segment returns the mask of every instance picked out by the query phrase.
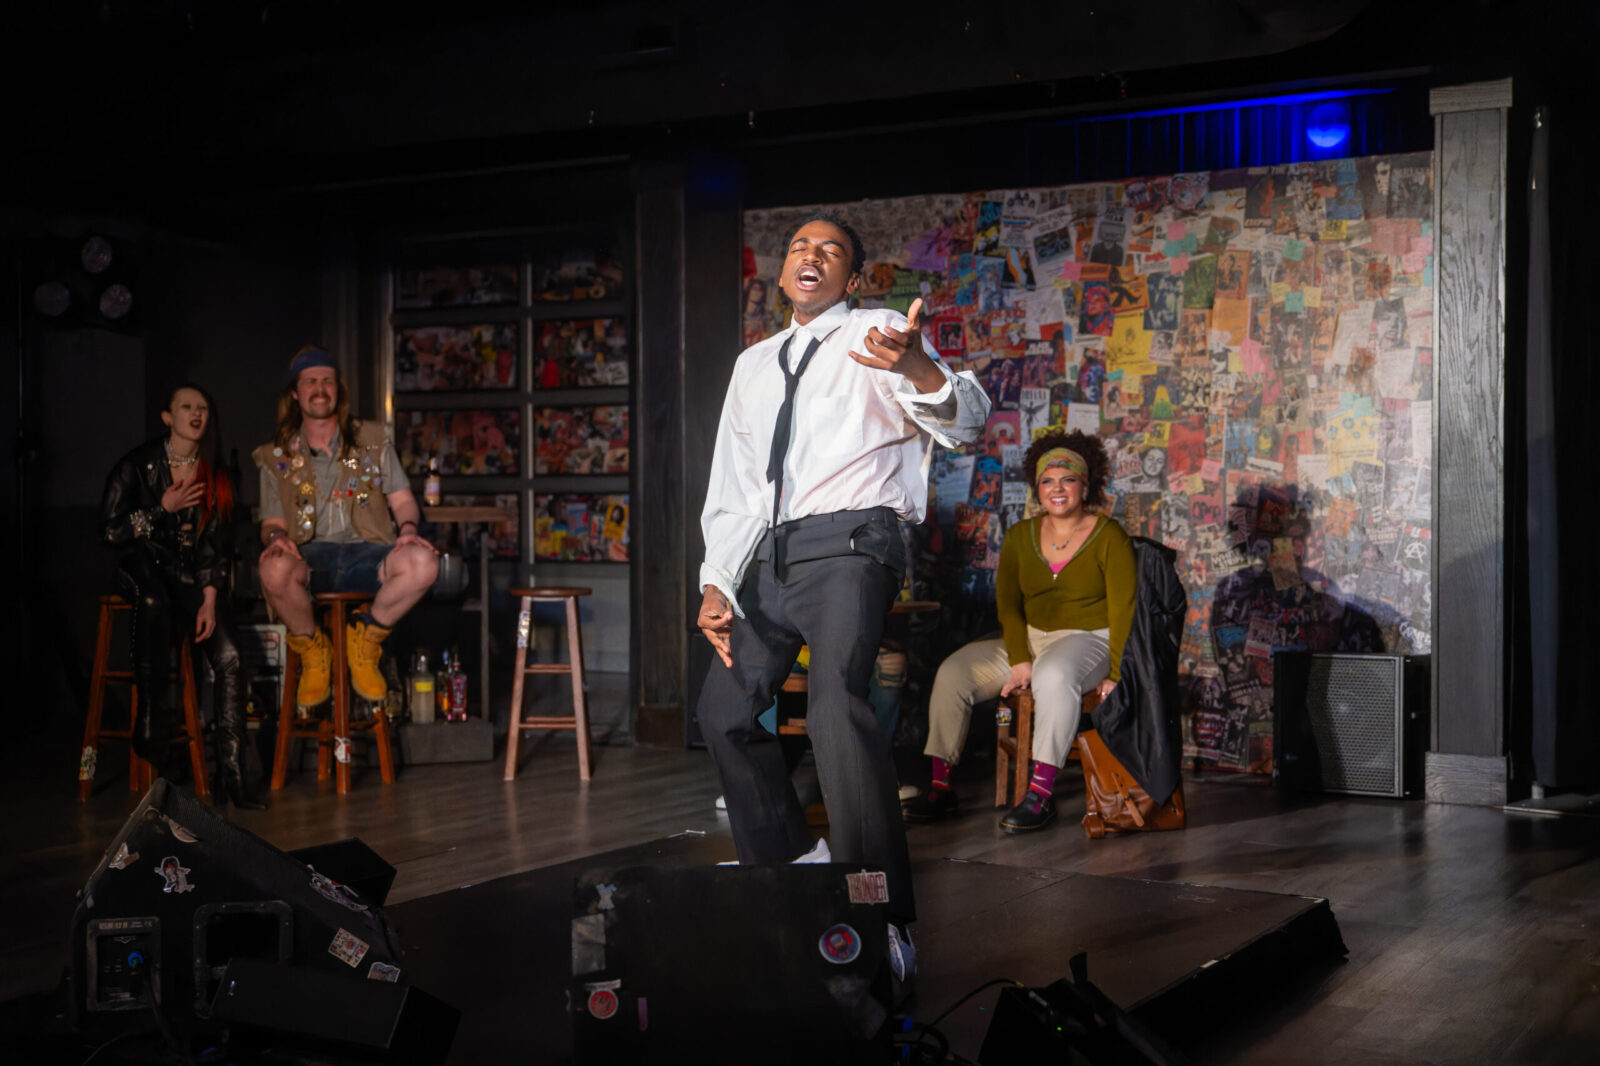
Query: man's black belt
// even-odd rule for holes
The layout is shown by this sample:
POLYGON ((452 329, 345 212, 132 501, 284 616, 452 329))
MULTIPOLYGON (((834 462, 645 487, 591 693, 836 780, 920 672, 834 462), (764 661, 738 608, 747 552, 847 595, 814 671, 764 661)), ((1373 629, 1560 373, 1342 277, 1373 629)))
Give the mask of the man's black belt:
POLYGON ((767 532, 757 550, 756 559, 771 558, 778 581, 784 581, 790 564, 851 555, 864 555, 903 574, 905 569, 905 555, 899 527, 900 518, 892 508, 876 507, 864 510, 842 511, 806 516, 777 525, 767 532))

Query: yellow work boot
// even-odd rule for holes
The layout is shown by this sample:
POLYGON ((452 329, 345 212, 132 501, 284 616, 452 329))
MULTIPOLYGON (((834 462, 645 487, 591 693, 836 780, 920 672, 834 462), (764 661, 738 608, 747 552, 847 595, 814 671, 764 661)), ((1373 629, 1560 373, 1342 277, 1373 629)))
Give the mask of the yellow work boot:
POLYGON ((389 636, 390 630, 376 625, 366 616, 358 616, 347 626, 347 652, 352 685, 358 694, 366 700, 374 702, 382 701, 387 695, 388 687, 380 669, 382 642, 389 636))
POLYGON ((300 658, 300 672, 297 691, 297 702, 300 708, 307 710, 326 701, 330 693, 332 654, 331 642, 327 634, 319 628, 310 636, 288 635, 287 644, 300 658))

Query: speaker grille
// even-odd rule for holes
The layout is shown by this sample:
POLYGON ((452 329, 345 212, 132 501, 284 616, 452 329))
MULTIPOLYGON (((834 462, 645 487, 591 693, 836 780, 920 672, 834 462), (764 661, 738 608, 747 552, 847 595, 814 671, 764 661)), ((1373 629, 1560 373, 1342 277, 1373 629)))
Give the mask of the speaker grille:
POLYGON ((1307 713, 1320 761, 1324 790, 1390 796, 1402 796, 1404 788, 1401 752, 1403 711, 1402 658, 1387 656, 1312 655, 1306 697, 1307 713))

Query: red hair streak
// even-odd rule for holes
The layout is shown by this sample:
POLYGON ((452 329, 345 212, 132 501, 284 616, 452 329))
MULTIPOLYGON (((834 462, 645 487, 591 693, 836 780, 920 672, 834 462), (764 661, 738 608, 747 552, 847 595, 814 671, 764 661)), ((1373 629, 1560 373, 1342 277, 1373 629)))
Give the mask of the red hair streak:
POLYGON ((201 460, 197 466, 195 476, 206 487, 200 501, 201 520, 199 528, 204 529, 214 512, 222 521, 231 518, 234 506, 234 494, 230 479, 222 468, 213 469, 211 462, 201 460))

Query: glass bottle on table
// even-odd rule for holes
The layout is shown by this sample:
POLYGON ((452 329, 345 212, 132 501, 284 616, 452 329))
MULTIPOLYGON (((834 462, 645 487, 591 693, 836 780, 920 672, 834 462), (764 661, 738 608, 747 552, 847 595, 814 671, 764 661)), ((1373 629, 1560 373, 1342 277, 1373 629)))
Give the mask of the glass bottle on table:
POLYGON ((429 666, 426 654, 419 651, 416 656, 413 672, 409 680, 410 698, 409 706, 411 719, 416 724, 431 724, 434 720, 436 708, 435 701, 435 677, 429 666))
POLYGON ((467 718, 467 677, 461 663, 459 649, 455 649, 449 657, 445 671, 447 682, 445 686, 447 708, 445 716, 447 721, 456 722, 464 722, 467 718))
POLYGON ((441 720, 448 721, 449 701, 448 693, 449 681, 450 652, 447 650, 441 653, 441 665, 434 675, 435 685, 435 704, 437 717, 441 720))
POLYGON ((429 457, 424 488, 424 503, 428 506, 439 506, 441 499, 441 487, 438 456, 437 452, 429 457))

